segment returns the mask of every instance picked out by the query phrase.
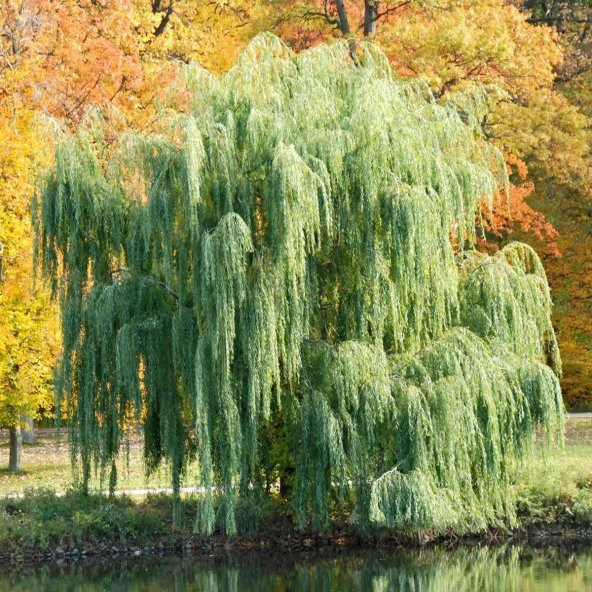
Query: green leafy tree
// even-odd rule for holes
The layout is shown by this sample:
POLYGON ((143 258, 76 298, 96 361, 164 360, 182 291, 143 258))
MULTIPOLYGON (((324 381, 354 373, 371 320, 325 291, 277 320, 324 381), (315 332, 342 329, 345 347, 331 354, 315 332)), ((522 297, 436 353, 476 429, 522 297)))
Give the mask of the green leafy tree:
POLYGON ((43 269, 60 295, 64 341, 59 383, 72 425, 72 445, 87 485, 93 465, 103 470, 113 466, 130 415, 143 423, 148 470, 168 461, 176 498, 188 461, 196 454, 205 491, 195 527, 211 533, 218 517, 225 532, 236 532, 236 499, 259 493, 279 471, 276 456, 283 458, 280 476, 295 468, 290 495, 299 523, 326 527, 332 504, 351 511, 360 527, 478 529, 513 517, 508 474, 513 459, 525 452, 536 424, 561 429, 560 359, 550 319, 551 302, 544 271, 534 251, 515 242, 491 257, 475 251, 475 218, 508 186, 503 158, 453 102, 440 106, 423 84, 395 79, 385 56, 373 45, 360 43, 353 60, 347 40, 295 55, 271 34, 254 39, 228 74, 220 79, 191 68, 186 77, 193 110, 157 135, 124 134, 116 143, 91 123, 61 145, 36 207, 39 252, 43 269))

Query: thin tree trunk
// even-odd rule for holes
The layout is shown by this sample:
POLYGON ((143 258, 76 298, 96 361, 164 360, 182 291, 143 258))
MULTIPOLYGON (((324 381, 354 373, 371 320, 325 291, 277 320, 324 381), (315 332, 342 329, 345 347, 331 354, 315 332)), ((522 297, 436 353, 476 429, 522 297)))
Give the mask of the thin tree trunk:
MULTIPOLYGON (((173 0, 170 0, 169 4, 166 10, 163 15, 159 24, 154 31, 154 36, 157 37, 161 35, 164 31, 174 11, 173 0)), ((160 5, 160 2, 157 3, 160 5)))
POLYGON ((378 16, 378 0, 365 0, 365 7, 364 20, 363 33, 365 37, 374 34, 376 30, 376 23, 378 16))
POLYGON ((4 247, 2 242, 0 242, 0 282, 1 284, 4 280, 4 264, 3 266, 4 258, 3 260, 4 247))
POLYGON ((337 9, 339 21, 339 27, 344 36, 348 36, 351 32, 346 8, 343 0, 335 0, 335 4, 337 9))
POLYGON ((9 428, 10 441, 9 464, 9 472, 15 473, 22 471, 22 434, 20 426, 18 426, 9 428))

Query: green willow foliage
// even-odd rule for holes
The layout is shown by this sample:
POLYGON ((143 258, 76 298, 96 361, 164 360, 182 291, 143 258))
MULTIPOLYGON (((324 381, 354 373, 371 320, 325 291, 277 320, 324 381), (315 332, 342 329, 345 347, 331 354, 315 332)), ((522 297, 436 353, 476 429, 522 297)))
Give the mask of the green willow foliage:
POLYGON ((238 497, 257 494, 278 472, 294 476, 290 493, 299 523, 326 527, 331 507, 350 508, 355 522, 364 527, 478 529, 513 517, 508 485, 510 464, 526 450, 536 424, 543 424, 551 436, 561 425, 560 361, 550 319, 551 302, 545 274, 534 251, 515 243, 491 257, 475 252, 476 218, 508 185, 502 157, 451 103, 440 106, 423 86, 395 79, 384 55, 371 45, 361 45, 360 64, 353 65, 347 43, 324 45, 294 56, 275 36, 257 36, 228 75, 219 80, 194 67, 187 72, 186 86, 192 97, 192 110, 159 135, 123 134, 115 150, 94 126, 87 126, 62 143, 35 210, 41 266, 61 298, 64 340, 58 391, 72 422, 72 446, 86 485, 94 468, 112 468, 130 420, 143 423, 148 471, 169 462, 176 497, 189 461, 196 457, 204 493, 195 527, 208 534, 219 521, 227 533, 236 532, 235 507, 238 497), (285 464, 268 459, 281 447, 285 464))

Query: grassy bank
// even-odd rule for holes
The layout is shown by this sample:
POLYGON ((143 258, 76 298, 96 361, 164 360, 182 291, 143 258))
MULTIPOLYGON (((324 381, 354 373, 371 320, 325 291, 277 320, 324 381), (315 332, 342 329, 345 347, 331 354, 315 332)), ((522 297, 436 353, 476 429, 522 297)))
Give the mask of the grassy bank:
POLYGON ((573 522, 587 525, 592 523, 592 418, 577 418, 566 420, 565 449, 547 449, 543 446, 537 446, 533 455, 524 462, 516 471, 515 484, 519 517, 522 523, 532 525, 561 522, 573 522))
MULTIPOLYGON (((269 499, 242 503, 237 512, 239 530, 243 537, 231 543, 223 537, 202 538, 192 534, 197 502, 196 496, 186 495, 183 500, 183 525, 175 530, 172 525, 172 503, 169 495, 119 496, 112 498, 98 495, 84 496, 73 490, 57 497, 52 489, 38 489, 41 483, 62 492, 71 482, 67 447, 63 441, 56 441, 55 433, 42 436, 39 445, 26 450, 27 473, 16 476, 1 474, 0 494, 25 494, 19 498, 0 498, 0 555, 7 557, 11 555, 33 553, 55 556, 68 549, 91 554, 118 552, 144 553, 181 546, 195 547, 210 553, 214 547, 224 550, 234 545, 240 549, 273 546, 299 548, 357 543, 361 540, 345 525, 336 525, 335 531, 329 535, 298 532, 293 526, 289 513, 269 499)), ((536 445, 533 455, 516 470, 515 485, 520 528, 517 535, 551 531, 560 536, 578 531, 580 537, 592 534, 592 419, 571 419, 567 424, 565 449, 546 449, 536 445)), ((144 478, 141 457, 141 443, 138 439, 131 447, 129 469, 122 473, 121 488, 167 486, 164 476, 158 476, 147 483, 144 478)), ((429 540, 425 534, 421 540, 429 540)))

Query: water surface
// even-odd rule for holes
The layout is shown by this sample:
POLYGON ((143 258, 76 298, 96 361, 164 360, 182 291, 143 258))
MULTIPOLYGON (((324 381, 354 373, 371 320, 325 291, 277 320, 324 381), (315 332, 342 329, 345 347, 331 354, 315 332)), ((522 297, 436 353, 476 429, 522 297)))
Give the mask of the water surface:
POLYGON ((186 592, 243 592, 250 591, 291 592, 343 592, 348 591, 381 592, 592 592, 592 549, 572 553, 561 549, 538 550, 516 547, 503 548, 476 548, 451 551, 435 550, 396 552, 373 552, 320 559, 292 561, 290 557, 260 557, 256 559, 209 563, 188 558, 145 559, 122 561, 84 562, 62 567, 48 567, 0 574, 0 592, 159 592, 163 591, 186 592))

